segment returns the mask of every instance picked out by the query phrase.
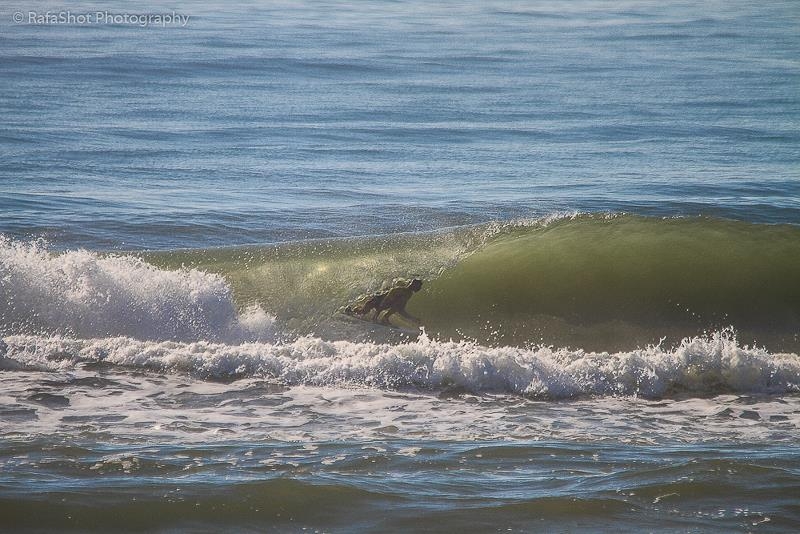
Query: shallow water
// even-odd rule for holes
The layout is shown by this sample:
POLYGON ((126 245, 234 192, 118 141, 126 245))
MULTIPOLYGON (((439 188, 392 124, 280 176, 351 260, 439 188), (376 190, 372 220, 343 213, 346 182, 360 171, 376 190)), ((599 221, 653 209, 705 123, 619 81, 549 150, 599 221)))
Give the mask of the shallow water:
MULTIPOLYGON (((800 10, 794 2, 502 2, 411 2, 271 2, 187 7, 185 27, 13 23, 13 13, 55 9, 39 2, 0 6, 0 531, 544 531, 793 532, 800 529, 800 287, 797 281, 800 209, 800 10), (336 311, 359 296, 413 276, 425 281, 409 305, 425 332, 387 328, 345 317, 336 311)), ((71 3, 73 13, 132 10, 127 4, 71 3)), ((155 3, 136 8, 138 12, 165 12, 155 3)))

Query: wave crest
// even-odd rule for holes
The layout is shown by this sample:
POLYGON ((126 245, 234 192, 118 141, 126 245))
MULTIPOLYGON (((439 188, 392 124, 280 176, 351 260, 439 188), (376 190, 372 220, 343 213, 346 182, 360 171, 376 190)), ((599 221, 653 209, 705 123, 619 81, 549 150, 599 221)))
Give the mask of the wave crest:
POLYGON ((51 255, 41 243, 22 243, 0 238, 0 300, 6 304, 0 309, 0 327, 16 332, 57 333, 81 337, 122 336, 150 340, 196 340, 203 339, 228 342, 271 338, 274 319, 258 307, 251 307, 240 315, 237 310, 229 284, 220 276, 193 269, 161 270, 136 257, 125 255, 100 255, 83 249, 51 255))

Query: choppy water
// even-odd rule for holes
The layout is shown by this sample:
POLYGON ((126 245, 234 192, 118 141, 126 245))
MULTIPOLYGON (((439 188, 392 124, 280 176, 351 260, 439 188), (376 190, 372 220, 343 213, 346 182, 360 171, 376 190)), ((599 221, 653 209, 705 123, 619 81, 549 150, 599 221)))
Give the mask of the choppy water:
MULTIPOLYGON (((278 2, 186 7, 185 27, 27 23, 28 13, 55 9, 39 2, 0 7, 0 530, 386 531, 796 531, 800 526, 800 283, 797 276, 800 251, 800 8, 793 2, 581 2, 278 2), (350 319, 336 311, 358 296, 412 275, 426 280, 408 308, 426 327, 420 335, 350 319)), ((131 6, 113 3, 71 4, 71 13, 131 12, 131 6)), ((167 12, 154 4, 136 8, 137 13, 167 12)))

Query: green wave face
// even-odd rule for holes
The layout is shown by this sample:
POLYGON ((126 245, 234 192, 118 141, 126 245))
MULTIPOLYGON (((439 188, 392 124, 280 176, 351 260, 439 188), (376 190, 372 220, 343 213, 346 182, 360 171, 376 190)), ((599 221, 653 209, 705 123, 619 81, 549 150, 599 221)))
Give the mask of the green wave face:
POLYGON ((796 348, 800 321, 800 229, 788 226, 770 226, 703 218, 661 219, 630 216, 601 217, 583 216, 499 237, 434 280, 409 306, 437 336, 464 336, 502 344, 541 343, 607 350, 656 343, 664 336, 670 342, 711 329, 735 327, 741 341, 767 345, 779 349, 796 348))
POLYGON ((276 316, 282 329, 298 335, 312 334, 334 339, 390 341, 404 339, 398 332, 344 316, 338 310, 361 295, 378 291, 391 285, 395 279, 416 276, 428 280, 435 278, 469 251, 478 248, 487 237, 486 228, 472 228, 451 232, 423 235, 406 235, 299 243, 270 247, 247 247, 231 249, 193 250, 146 254, 143 259, 159 267, 170 269, 185 267, 223 275, 231 285, 240 307, 256 304, 276 316))
POLYGON ((230 282, 240 307, 255 303, 277 316, 280 325, 295 334, 314 334, 329 338, 391 340, 394 332, 344 317, 336 311, 362 294, 380 289, 399 277, 419 276, 427 280, 422 290, 411 299, 407 311, 419 317, 431 337, 477 340, 486 344, 543 344, 599 350, 628 349, 659 342, 663 337, 669 343, 710 330, 734 327, 741 342, 762 345, 774 350, 797 350, 800 327, 800 228, 700 218, 666 219, 620 216, 582 216, 514 225, 492 225, 437 234, 398 236, 296 244, 287 246, 176 252, 146 255, 148 261, 164 268, 193 267, 223 275, 230 282))

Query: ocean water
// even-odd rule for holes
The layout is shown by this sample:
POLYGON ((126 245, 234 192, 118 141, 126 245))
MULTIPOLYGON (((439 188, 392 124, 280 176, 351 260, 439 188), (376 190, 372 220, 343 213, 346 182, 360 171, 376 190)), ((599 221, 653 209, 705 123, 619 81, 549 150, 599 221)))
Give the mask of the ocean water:
POLYGON ((795 2, 370 1, 212 3, 166 8, 159 3, 77 2, 65 8, 37 2, 0 5, 0 531, 563 532, 796 532, 800 527, 800 5, 795 2), (348 317, 339 310, 361 296, 415 276, 425 281, 407 307, 424 328, 400 321, 388 327, 348 317), (178 22, 109 22, 106 14, 186 15, 178 22))

